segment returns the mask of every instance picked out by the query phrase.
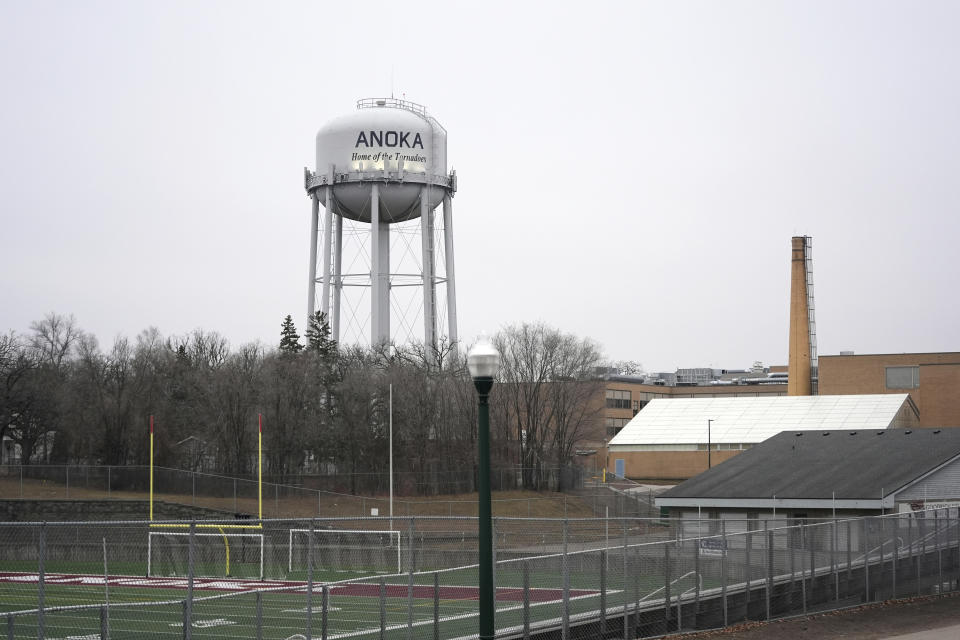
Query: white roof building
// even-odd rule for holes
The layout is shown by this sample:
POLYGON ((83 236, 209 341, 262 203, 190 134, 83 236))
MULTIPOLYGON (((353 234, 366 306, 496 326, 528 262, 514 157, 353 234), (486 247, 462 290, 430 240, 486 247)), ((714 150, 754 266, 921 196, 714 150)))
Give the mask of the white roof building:
POLYGON ((749 448, 783 431, 835 430, 839 429, 864 430, 895 428, 915 428, 919 426, 918 411, 908 394, 894 394, 815 396, 790 396, 656 399, 650 401, 609 443, 609 452, 670 451, 706 450, 708 440, 708 421, 710 421, 709 440, 714 450, 736 450, 749 448))

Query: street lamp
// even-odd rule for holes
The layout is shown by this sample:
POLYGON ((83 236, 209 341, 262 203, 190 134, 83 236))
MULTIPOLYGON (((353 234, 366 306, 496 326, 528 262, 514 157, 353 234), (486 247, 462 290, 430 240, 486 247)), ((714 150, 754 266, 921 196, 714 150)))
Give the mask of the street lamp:
POLYGON ((479 640, 494 640, 494 609, 490 471, 489 417, 488 397, 500 365, 500 355, 491 343, 482 338, 467 354, 468 368, 478 394, 478 509, 479 613, 479 640))
POLYGON ((711 428, 713 419, 708 419, 708 468, 709 470, 711 467, 711 451, 712 447, 711 440, 711 428))

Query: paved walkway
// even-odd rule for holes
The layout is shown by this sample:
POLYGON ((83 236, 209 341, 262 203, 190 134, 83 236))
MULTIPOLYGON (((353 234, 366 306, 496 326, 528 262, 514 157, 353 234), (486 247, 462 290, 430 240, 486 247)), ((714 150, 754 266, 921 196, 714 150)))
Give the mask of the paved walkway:
POLYGON ((885 640, 955 640, 960 639, 960 624, 939 628, 901 635, 889 636, 885 640))
POLYGON ((684 638, 708 637, 723 640, 949 640, 960 640, 960 594, 954 593, 939 597, 933 596, 867 605, 851 609, 764 623, 753 622, 728 629, 685 635, 684 638))

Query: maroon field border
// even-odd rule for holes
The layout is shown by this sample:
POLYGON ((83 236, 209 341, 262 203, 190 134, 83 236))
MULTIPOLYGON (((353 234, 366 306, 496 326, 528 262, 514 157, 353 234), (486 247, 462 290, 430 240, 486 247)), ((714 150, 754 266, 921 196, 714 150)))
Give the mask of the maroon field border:
MULTIPOLYGON (((276 589, 305 590, 307 584, 303 581, 245 580, 218 578, 195 578, 193 584, 194 590, 209 591, 254 591, 260 589, 276 589)), ((114 588, 138 588, 187 589, 188 581, 184 578, 150 578, 139 576, 109 576, 107 585, 114 588)), ((105 576, 57 573, 44 575, 44 584, 83 587, 103 587, 105 576)), ((329 587, 331 595, 336 596, 380 598, 381 585, 376 582, 358 582, 333 585, 329 587)), ((478 600, 479 591, 477 587, 440 585, 435 596, 443 600, 478 600)), ((540 603, 553 601, 560 602, 563 598, 563 589, 532 588, 527 591, 530 602, 540 603)), ((36 584, 40 581, 38 573, 20 572, 0 572, 0 583, 17 584, 36 584)), ((524 598, 523 588, 499 587, 496 591, 496 600, 502 602, 522 602, 524 598)), ((411 596, 409 584, 388 583, 384 585, 384 596, 391 598, 406 598, 411 596)), ((429 585, 412 585, 412 597, 416 599, 431 600, 435 597, 434 587, 429 585)), ((598 590, 570 589, 569 598, 600 595, 598 590)), ((323 583, 315 583, 314 588, 319 589, 323 583)))

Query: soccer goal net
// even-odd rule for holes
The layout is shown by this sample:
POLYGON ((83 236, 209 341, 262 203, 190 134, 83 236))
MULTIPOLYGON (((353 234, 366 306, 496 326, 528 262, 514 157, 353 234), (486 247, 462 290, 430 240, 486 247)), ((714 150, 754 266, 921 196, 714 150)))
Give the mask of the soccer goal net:
MULTIPOLYGON (((195 532, 193 536, 192 574, 198 577, 225 577, 262 579, 264 574, 264 537, 262 533, 206 532, 195 532)), ((148 536, 147 573, 148 577, 188 577, 191 569, 191 533, 183 531, 151 531, 148 536)))
POLYGON ((312 565, 315 570, 368 571, 377 572, 398 573, 402 571, 400 531, 379 531, 316 529, 311 533, 309 529, 290 529, 289 534, 288 569, 290 573, 306 571, 311 560, 309 556, 312 547, 312 565))

